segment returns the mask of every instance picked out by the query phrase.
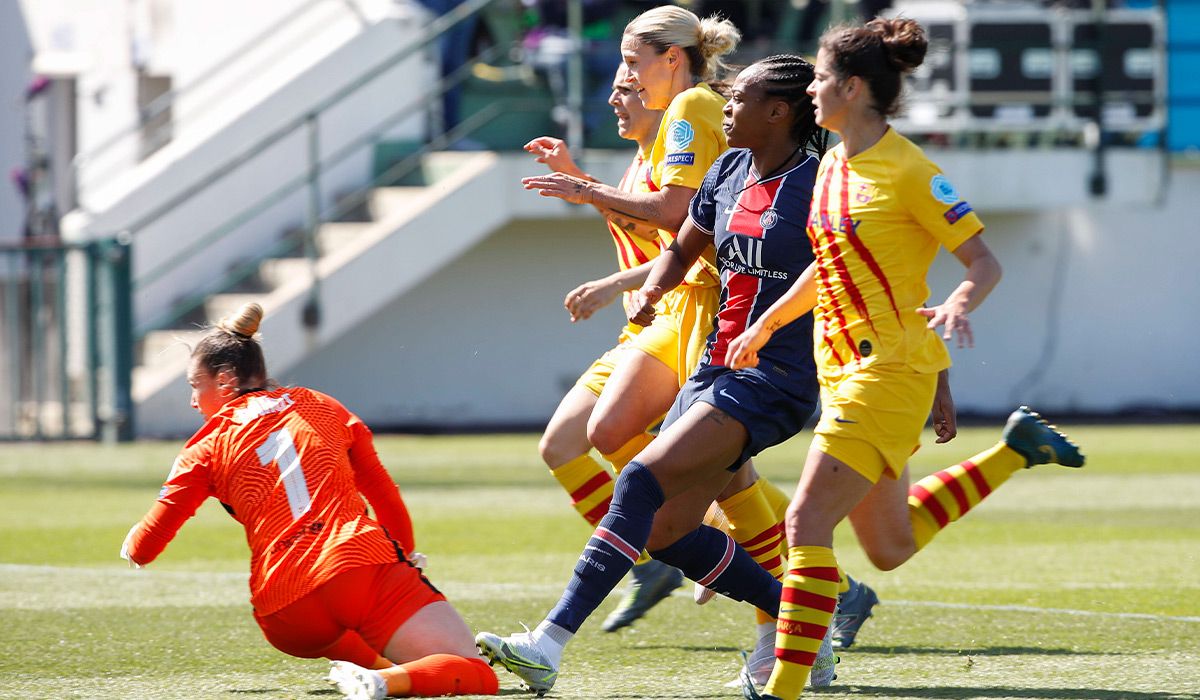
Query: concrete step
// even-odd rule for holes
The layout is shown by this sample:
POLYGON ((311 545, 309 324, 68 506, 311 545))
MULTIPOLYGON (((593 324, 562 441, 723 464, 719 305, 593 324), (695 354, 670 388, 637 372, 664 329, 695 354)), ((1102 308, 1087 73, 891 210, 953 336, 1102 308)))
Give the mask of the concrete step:
POLYGON ((258 274, 259 279, 264 287, 269 290, 274 290, 296 279, 307 280, 311 279, 310 263, 308 259, 301 257, 287 257, 285 258, 273 258, 265 260, 261 263, 258 274))
POLYGON ((379 221, 400 209, 406 207, 416 198, 426 192, 426 187, 406 186, 374 188, 369 195, 369 211, 373 221, 379 221))
POLYGON ((370 223, 352 222, 332 222, 321 225, 316 234, 317 249, 322 256, 327 255, 349 244, 371 225, 370 223))

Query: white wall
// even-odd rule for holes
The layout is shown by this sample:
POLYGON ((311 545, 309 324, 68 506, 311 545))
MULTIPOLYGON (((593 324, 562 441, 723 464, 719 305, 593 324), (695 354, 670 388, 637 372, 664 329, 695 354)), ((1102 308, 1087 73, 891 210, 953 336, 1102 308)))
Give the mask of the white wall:
POLYGON ((507 226, 446 268, 418 290, 396 300, 352 334, 324 349, 278 379, 329 391, 375 426, 423 425, 428 427, 531 424, 548 419, 561 397, 593 358, 614 345, 623 318, 614 306, 583 323, 571 324, 561 303, 567 292, 579 283, 609 273, 616 262, 610 236, 598 220, 563 220, 530 221, 507 226))
MULTIPOLYGON (((984 238, 997 253, 1005 269, 1005 279, 973 318, 977 347, 971 350, 954 350, 953 384, 960 409, 999 412, 1024 401, 1046 409, 1108 412, 1134 408, 1194 409, 1200 407, 1200 375, 1195 359, 1200 340, 1200 278, 1193 269, 1200 256, 1200 226, 1195 219, 1193 201, 1200 188, 1200 167, 1179 164, 1171 170, 1164 206, 1099 203, 1039 212, 983 215, 988 228, 984 238)), ((935 300, 947 293, 961 276, 960 265, 943 252, 932 277, 935 300)))

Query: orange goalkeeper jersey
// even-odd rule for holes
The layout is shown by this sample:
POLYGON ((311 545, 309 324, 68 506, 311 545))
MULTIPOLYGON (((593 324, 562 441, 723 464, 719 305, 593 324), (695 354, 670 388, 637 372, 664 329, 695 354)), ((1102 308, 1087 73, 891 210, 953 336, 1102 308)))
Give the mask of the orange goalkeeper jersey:
POLYGON ((339 573, 356 567, 403 561, 414 545, 411 520, 398 490, 377 457, 369 428, 332 397, 300 386, 250 393, 228 403, 186 443, 154 505, 128 539, 130 559, 142 565, 154 560, 207 497, 213 496, 243 525, 251 552, 250 577, 251 601, 258 615, 268 615, 294 602, 339 573), (362 494, 375 509, 376 518, 369 517, 362 494))

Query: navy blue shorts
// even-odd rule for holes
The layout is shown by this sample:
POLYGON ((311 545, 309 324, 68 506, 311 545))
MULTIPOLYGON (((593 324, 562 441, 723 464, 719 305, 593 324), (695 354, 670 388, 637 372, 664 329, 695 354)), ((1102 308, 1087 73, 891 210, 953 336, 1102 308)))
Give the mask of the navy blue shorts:
POLYGON ((819 403, 819 390, 814 376, 810 392, 802 396, 783 391, 763 367, 735 370, 722 366, 702 365, 686 382, 663 421, 660 432, 664 432, 692 406, 698 402, 708 403, 726 413, 745 427, 749 435, 747 443, 736 462, 728 467, 729 471, 736 471, 745 461, 771 446, 782 443, 799 432, 814 413, 819 403))

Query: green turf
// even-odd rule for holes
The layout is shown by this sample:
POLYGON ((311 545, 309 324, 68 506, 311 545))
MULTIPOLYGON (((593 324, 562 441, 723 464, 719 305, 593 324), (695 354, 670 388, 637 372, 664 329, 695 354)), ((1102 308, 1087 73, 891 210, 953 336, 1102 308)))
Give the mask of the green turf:
MULTIPOLYGON (((1200 697, 1200 426, 1079 426, 1070 430, 1090 456, 1082 472, 1047 466, 1019 474, 976 511, 898 571, 883 574, 869 567, 848 530, 838 532, 838 555, 847 568, 875 586, 884 602, 852 651, 844 653, 837 683, 823 698, 1138 700, 1200 697)), ((324 662, 289 658, 269 648, 251 619, 245 582, 246 548, 240 528, 214 503, 206 504, 159 561, 145 571, 128 571, 115 555, 126 530, 151 503, 179 444, 146 443, 117 448, 89 445, 6 445, 0 458, 0 698, 334 698, 321 680, 324 662)), ((413 513, 420 550, 430 556, 429 574, 477 629, 507 632, 537 621, 556 599, 588 532, 537 459, 535 435, 454 437, 382 437, 377 444, 400 485, 413 513)), ((590 621, 567 651, 563 675, 553 694, 565 698, 738 698, 738 692, 721 687, 738 668, 737 651, 753 643, 751 612, 722 599, 699 609, 683 589, 632 628, 609 636, 590 621)), ((994 440, 996 429, 969 429, 948 446, 927 446, 912 461, 918 475, 965 458, 994 440)), ((798 439, 760 457, 759 469, 789 490, 797 477, 807 441, 798 439)), ((523 696, 513 678, 502 673, 502 694, 523 696)))

